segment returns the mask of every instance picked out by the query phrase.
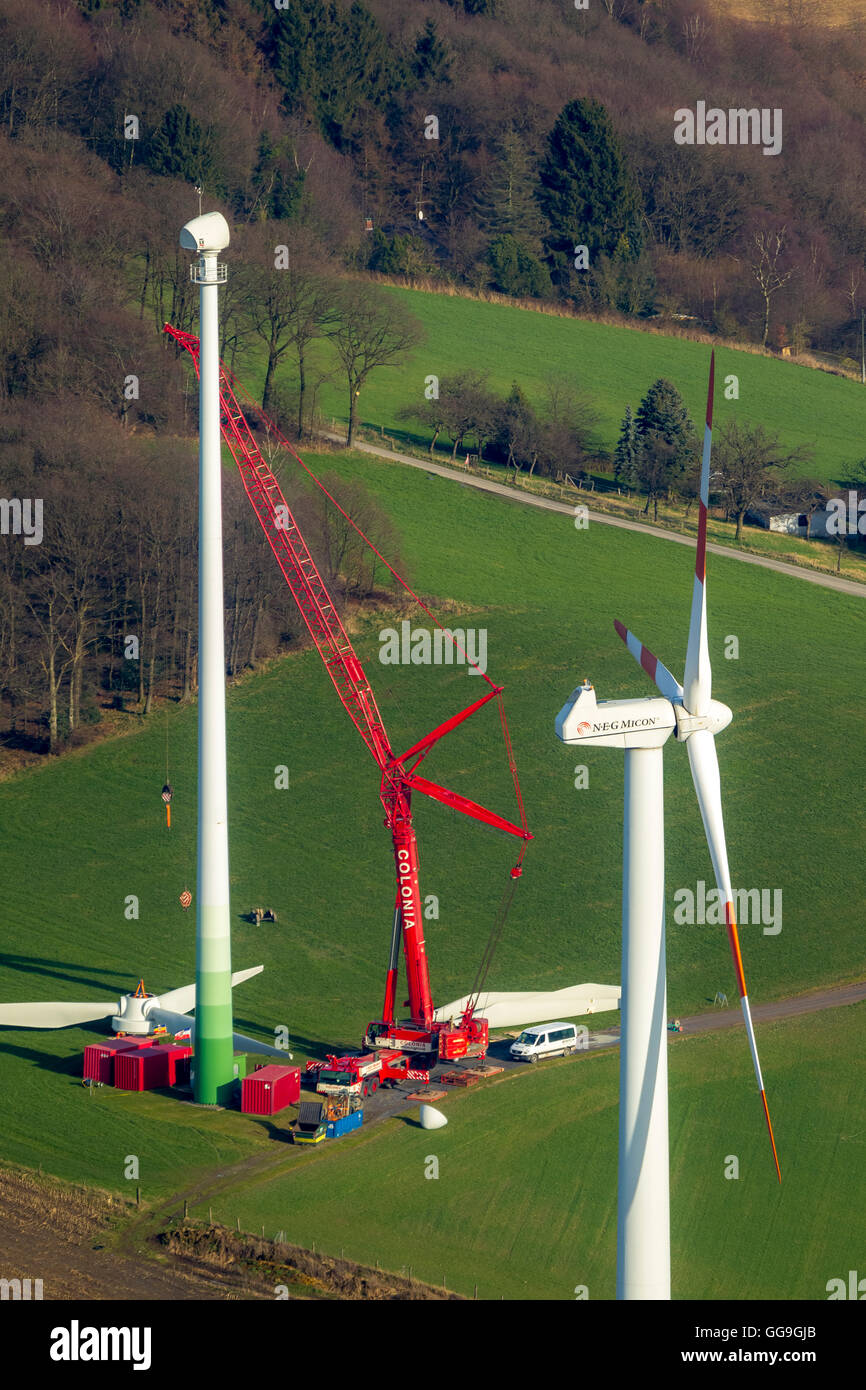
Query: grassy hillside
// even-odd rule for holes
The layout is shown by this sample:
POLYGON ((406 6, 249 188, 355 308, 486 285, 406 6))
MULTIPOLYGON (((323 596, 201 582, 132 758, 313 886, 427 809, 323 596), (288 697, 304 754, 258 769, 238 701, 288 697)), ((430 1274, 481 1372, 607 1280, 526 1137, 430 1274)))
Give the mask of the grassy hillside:
MULTIPOLYGON (((312 1156, 291 1172, 232 1193, 214 1209, 226 1224, 273 1233, 283 1228, 289 1240, 396 1270, 410 1266, 418 1278, 482 1298, 569 1300, 585 1284, 590 1300, 612 1299, 615 1292, 618 1055, 606 1054, 575 1062, 547 1064, 472 1093, 451 1096, 445 1105, 450 1124, 434 1135, 419 1128, 416 1108, 402 1118, 340 1142, 340 1152, 312 1156), (425 1178, 431 1155, 439 1160, 439 1179, 425 1178)), ((864 1061, 839 1066, 865 1021, 863 1005, 764 1027, 761 1052, 773 1080, 771 1099, 784 1177, 779 1189, 741 1037, 727 1033, 694 1038, 670 1049, 672 1295, 677 1299, 823 1299, 828 1280, 854 1268, 866 1234, 860 1191, 866 1114, 864 1061), (739 1178, 724 1177, 730 1154, 739 1159, 739 1178)))
MULTIPOLYGON (((677 671, 681 671, 690 600, 690 554, 656 539, 599 526, 578 533, 567 519, 539 514, 367 456, 351 455, 327 462, 362 478, 389 506, 420 591, 460 600, 462 622, 487 630, 490 674, 503 683, 530 824, 536 837, 489 983, 496 988, 555 988, 577 980, 619 980, 622 759, 610 750, 587 756, 589 788, 574 789, 575 756, 554 740, 553 717, 577 681, 590 675, 603 698, 652 691, 613 633, 613 617, 623 617, 677 671)), ((734 707, 734 722, 718 740, 734 883, 783 891, 783 929, 777 936, 744 925, 743 948, 750 995, 758 1001, 863 973, 862 915, 850 855, 866 831, 866 813, 855 774, 863 758, 862 690, 866 684, 863 603, 714 556, 710 576, 710 634, 716 694, 734 707), (723 659, 729 635, 740 638, 739 660, 723 659)), ((237 992, 236 1025, 249 1033, 287 1024, 298 1055, 320 1054, 332 1043, 353 1045, 381 1005, 393 896, 392 868, 374 768, 311 651, 245 680, 229 694, 231 867, 235 967, 264 962, 266 972, 237 992), (254 902, 275 907, 277 927, 254 928, 240 919, 254 902), (289 766, 290 789, 274 790, 275 767, 289 766)), ((195 922, 177 903, 184 886, 195 892, 195 709, 169 712, 169 772, 175 789, 171 833, 164 829, 165 720, 161 713, 138 735, 97 746, 0 785, 0 871, 4 885, 0 999, 108 997, 132 986, 140 973, 156 992, 193 979, 195 922), (140 897, 140 918, 126 921, 123 904, 130 893, 140 897)), ((90 1099, 72 1080, 73 1056, 98 1029, 55 1033, 5 1032, 0 1040, 4 1156, 119 1186, 125 1153, 147 1157, 146 1192, 255 1141, 237 1116, 213 1125, 166 1100, 90 1099)), ((513 844, 430 803, 416 806, 424 893, 439 896, 440 918, 426 925, 434 996, 444 1002, 470 987, 513 856, 513 844)), ((395 747, 404 747, 478 694, 479 681, 456 669, 378 665, 380 618, 358 619, 358 648, 371 674, 395 747)), ((511 815, 514 807, 495 712, 487 708, 434 750, 427 775, 511 815)), ((669 923, 670 1011, 696 1011, 733 982, 724 931, 713 927, 669 923)), ((712 878, 684 752, 672 740, 666 752, 667 891, 712 878)))
MULTIPOLYGON (((504 395, 518 379, 532 401, 542 404, 545 379, 563 373, 586 392, 599 414, 598 439, 608 451, 614 448, 626 403, 636 408, 649 386, 660 376, 670 378, 680 390, 697 425, 704 419, 710 347, 694 341, 453 296, 389 287, 386 292, 403 301, 424 326, 427 338, 406 363, 374 371, 358 402, 361 422, 399 432, 396 412, 416 399, 422 403, 427 375, 445 376, 470 367, 489 372, 491 384, 504 395)), ((862 433, 866 396, 860 384, 783 360, 725 348, 717 351, 716 427, 730 420, 759 423, 789 446, 813 445, 815 459, 800 470, 830 482, 846 478, 851 465, 863 455, 862 433), (739 400, 726 400, 726 377, 738 377, 739 400)), ((346 393, 338 376, 336 383, 322 390, 321 408, 342 421, 348 418, 346 393)), ((238 364, 238 373, 251 390, 260 390, 265 368, 261 355, 256 352, 238 364)), ((292 378, 288 359, 277 375, 278 381, 292 378)), ((419 423, 416 437, 430 440, 419 423)))

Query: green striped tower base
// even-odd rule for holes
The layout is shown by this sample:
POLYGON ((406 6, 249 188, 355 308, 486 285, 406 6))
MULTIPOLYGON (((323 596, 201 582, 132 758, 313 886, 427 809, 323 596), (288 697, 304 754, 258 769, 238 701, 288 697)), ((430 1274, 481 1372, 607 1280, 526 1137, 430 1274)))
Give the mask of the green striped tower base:
POLYGON ((236 1084, 234 1079, 229 912, 227 907, 201 907, 197 935, 197 974, 194 1095, 199 1104, 223 1105, 229 1102, 236 1084))

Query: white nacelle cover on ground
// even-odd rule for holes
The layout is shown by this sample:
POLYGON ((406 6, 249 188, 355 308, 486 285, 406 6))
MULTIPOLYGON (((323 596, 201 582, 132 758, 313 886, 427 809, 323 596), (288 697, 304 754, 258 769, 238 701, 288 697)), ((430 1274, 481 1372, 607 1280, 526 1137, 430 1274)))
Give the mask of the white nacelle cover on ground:
MULTIPOLYGON (((487 1019, 491 1028, 507 1028, 614 1010, 620 1008, 620 986, 586 983, 554 991, 524 992, 482 992, 475 1010, 476 1014, 487 1019)), ((460 1017, 471 997, 467 995, 450 1004, 436 1009, 433 1016, 439 1022, 460 1017)))
POLYGON ((444 1127, 448 1122, 447 1117, 440 1111, 431 1105, 423 1102, 420 1107, 420 1122, 422 1127, 426 1130, 432 1130, 444 1127))

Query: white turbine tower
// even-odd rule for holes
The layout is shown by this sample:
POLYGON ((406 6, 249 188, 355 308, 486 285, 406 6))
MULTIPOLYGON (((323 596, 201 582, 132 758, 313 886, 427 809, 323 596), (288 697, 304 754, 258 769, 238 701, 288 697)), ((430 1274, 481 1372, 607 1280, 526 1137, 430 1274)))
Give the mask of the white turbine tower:
POLYGON ((232 1089, 233 1069, 225 702, 224 605, 222 538, 218 301, 218 286, 226 281, 226 267, 217 260, 231 239, 224 216, 213 211, 189 221, 180 232, 180 245, 198 255, 191 268, 191 279, 200 286, 199 463, 199 695, 198 728, 198 869, 195 1062, 194 1094, 198 1104, 222 1103, 232 1089))
POLYGON ((556 718, 556 734, 569 745, 620 747, 626 751, 623 867, 622 1026, 621 1042, 618 1189, 617 1299, 670 1299, 669 1169, 664 891, 663 746, 672 732, 685 743, 717 883, 725 902, 727 928, 752 1058, 779 1181, 781 1175, 759 1062, 742 965, 725 841, 715 737, 733 718, 729 708, 712 698, 706 617, 706 537, 715 357, 712 353, 702 462, 697 553, 684 685, 618 621, 614 628, 664 697, 598 702, 589 682, 577 688, 556 718))

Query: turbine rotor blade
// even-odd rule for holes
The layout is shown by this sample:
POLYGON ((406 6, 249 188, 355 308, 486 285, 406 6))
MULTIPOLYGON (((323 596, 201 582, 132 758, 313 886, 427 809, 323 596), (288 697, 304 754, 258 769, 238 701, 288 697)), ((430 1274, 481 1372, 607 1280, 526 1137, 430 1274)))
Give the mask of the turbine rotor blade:
POLYGON ((616 619, 614 623, 615 630, 636 660, 655 683, 661 694, 672 701, 683 702, 683 688, 672 674, 650 650, 629 630, 616 619))
POLYGON ((263 972, 264 966, 261 964, 254 967, 250 967, 232 973, 231 980, 232 988, 263 972))
POLYGON ((233 1033, 233 1039, 235 1050, 243 1052, 251 1052, 279 1059, 284 1062, 292 1059, 292 1054, 284 1049, 279 1049, 239 1033, 233 1033))
MULTIPOLYGON (((195 1034, 195 1017, 162 1008, 158 1006, 150 1011, 149 1018, 174 1032, 190 1029, 190 1040, 194 1044, 195 1034)), ((256 1053, 279 1059, 283 1061, 291 1057, 290 1053, 239 1033, 233 1033, 233 1043, 235 1050, 256 1053)))
MULTIPOLYGON (((167 992, 156 997, 149 1008, 146 1003, 143 1011, 146 1016, 150 1016, 156 1008, 163 1008, 182 1013, 195 1006, 196 985, 192 983, 167 992)), ((232 988, 263 971, 263 964, 232 973, 231 982, 232 988)))
POLYGON ((146 1017, 153 1017, 157 1011, 161 1008, 181 1014, 195 1005, 196 985, 192 983, 166 992, 146 1002, 143 1008, 143 1012, 146 1017))
POLYGON ((759 1060, 745 980, 731 886, 723 820, 719 769, 714 736, 709 730, 700 730, 691 734, 686 741, 691 771, 718 888, 724 898, 728 938, 734 964, 742 1011, 755 1073, 771 1144, 778 1179, 781 1184, 781 1173, 759 1060))
POLYGON ((118 1014, 119 1000, 108 1001, 80 1002, 54 1001, 4 1004, 0 1005, 0 1026, 18 1028, 58 1029, 100 1020, 118 1014))
POLYGON ((700 485, 698 533, 693 594, 684 679, 684 704, 689 714, 702 715, 707 712, 711 696, 712 680, 707 637, 706 604, 706 542, 714 387, 714 350, 711 355, 700 485))

